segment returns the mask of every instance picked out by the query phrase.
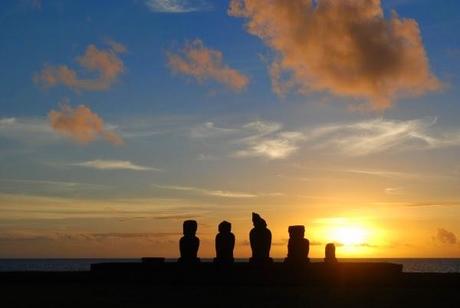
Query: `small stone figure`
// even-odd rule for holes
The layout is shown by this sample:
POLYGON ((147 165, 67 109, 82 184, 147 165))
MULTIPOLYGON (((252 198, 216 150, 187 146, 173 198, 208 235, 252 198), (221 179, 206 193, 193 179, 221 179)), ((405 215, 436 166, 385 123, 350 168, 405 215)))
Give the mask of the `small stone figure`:
POLYGON ((288 230, 289 234, 288 249, 288 255, 284 262, 291 263, 302 263, 309 262, 308 253, 309 255, 309 240, 304 238, 305 232, 305 227, 302 225, 297 225, 295 226, 289 226, 288 230))
POLYGON ((273 261, 269 256, 271 244, 272 236, 271 231, 267 227, 265 220, 260 217, 257 213, 252 213, 252 220, 254 227, 250 232, 250 243, 252 251, 252 257, 250 258, 250 262, 254 262, 261 263, 273 261))
POLYGON ((335 245, 332 243, 328 243, 325 247, 325 257, 324 262, 329 264, 333 264, 338 262, 337 261, 335 253, 335 245))
POLYGON ((228 221, 224 221, 219 224, 218 228, 219 232, 216 236, 215 241, 216 257, 213 261, 220 263, 233 263, 234 259, 233 255, 233 251, 235 243, 235 237, 231 230, 231 223, 227 222, 228 221))
POLYGON ((200 242, 198 237, 196 237, 197 226, 197 222, 194 220, 186 220, 183 224, 183 236, 180 240, 180 255, 179 262, 190 263, 199 262, 199 258, 197 256, 198 251, 200 242))

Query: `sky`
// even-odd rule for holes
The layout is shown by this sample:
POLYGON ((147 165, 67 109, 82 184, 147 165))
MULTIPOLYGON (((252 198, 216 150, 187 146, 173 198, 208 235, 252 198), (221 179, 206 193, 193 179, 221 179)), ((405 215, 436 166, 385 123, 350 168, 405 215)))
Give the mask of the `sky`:
POLYGON ((154 256, 177 257, 183 220, 197 219, 200 242, 199 257, 214 257, 214 240, 219 222, 229 220, 236 238, 235 257, 250 257, 248 233, 252 227, 251 212, 257 212, 266 220, 273 235, 271 255, 279 259, 287 255, 288 225, 305 225, 312 258, 323 258, 325 243, 336 243, 338 257, 460 257, 460 42, 458 34, 460 2, 453 0, 291 0, 129 0, 123 1, 5 0, 0 5, 0 258, 67 257, 137 257, 154 256))

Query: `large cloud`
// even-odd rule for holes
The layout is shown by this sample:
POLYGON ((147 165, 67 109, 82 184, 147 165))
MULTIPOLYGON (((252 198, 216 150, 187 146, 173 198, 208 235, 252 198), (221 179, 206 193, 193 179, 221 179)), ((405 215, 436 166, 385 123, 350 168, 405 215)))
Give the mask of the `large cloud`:
POLYGON ((95 140, 100 137, 115 145, 120 145, 124 143, 123 139, 116 133, 106 128, 104 122, 97 114, 92 112, 88 107, 81 105, 75 108, 65 104, 62 104, 59 111, 52 110, 49 114, 49 120, 52 128, 56 131, 65 135, 82 144, 86 144, 95 140))
POLYGON ((207 48, 203 44, 202 40, 195 40, 192 42, 187 44, 184 48, 181 53, 168 52, 167 54, 169 67, 175 72, 190 76, 201 82, 208 80, 212 80, 220 83, 236 91, 241 91, 248 85, 249 81, 248 77, 236 70, 224 64, 222 52, 207 48))
POLYGON ((65 65, 54 66, 46 65, 39 74, 34 75, 34 81, 43 87, 47 88, 62 85, 69 87, 75 90, 98 91, 107 90, 117 79, 124 69, 124 65, 118 54, 126 51, 125 45, 109 40, 107 44, 111 47, 105 50, 99 49, 94 45, 89 45, 83 55, 77 58, 78 64, 85 70, 89 72, 94 72, 99 75, 95 78, 85 79, 78 76, 77 72, 65 65))
POLYGON ((397 95, 418 95, 440 88, 440 83, 430 71, 428 60, 422 41, 418 25, 415 20, 399 18, 395 13, 388 19, 384 18, 380 0, 288 0, 230 0, 229 15, 248 18, 247 28, 250 33, 259 37, 276 52, 277 56, 271 67, 271 72, 274 91, 280 94, 293 87, 297 88, 303 94, 313 91, 328 91, 336 95, 369 100, 373 108, 382 109, 390 107, 397 95))

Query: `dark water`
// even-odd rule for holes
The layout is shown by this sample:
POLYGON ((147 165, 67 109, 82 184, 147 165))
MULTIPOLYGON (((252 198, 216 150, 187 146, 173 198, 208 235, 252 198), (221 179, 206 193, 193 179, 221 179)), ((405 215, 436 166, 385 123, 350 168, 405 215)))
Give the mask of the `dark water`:
MULTIPOLYGON (((89 270, 92 263, 109 262, 140 262, 140 259, 0 259, 0 272, 11 271, 85 271, 89 270)), ((460 259, 340 259, 341 262, 359 261, 360 262, 389 262, 403 264, 403 272, 436 272, 440 273, 453 272, 460 272, 460 259)), ((311 262, 321 262, 321 259, 312 259, 311 262)), ((246 261, 244 258, 238 261, 246 261)), ((209 261, 205 259, 204 262, 209 261)))

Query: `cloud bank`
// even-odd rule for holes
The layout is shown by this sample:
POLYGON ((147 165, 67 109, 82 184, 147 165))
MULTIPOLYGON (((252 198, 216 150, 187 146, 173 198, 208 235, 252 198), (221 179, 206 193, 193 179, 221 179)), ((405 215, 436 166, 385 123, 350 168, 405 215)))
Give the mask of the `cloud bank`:
POLYGON ((178 53, 168 52, 167 55, 169 68, 174 72, 192 77, 199 82, 202 82, 211 80, 219 83, 235 91, 240 91, 247 87, 249 83, 249 78, 238 71, 228 66, 223 63, 223 55, 221 51, 210 49, 204 46, 203 42, 197 39, 189 43, 178 53))
POLYGON ((199 11, 204 11, 209 10, 213 7, 209 3, 203 0, 148 0, 144 2, 148 8, 153 12, 160 13, 187 13, 199 11))
POLYGON ((120 145, 124 143, 123 139, 116 132, 106 129, 104 122, 97 114, 92 112, 88 107, 81 105, 75 108, 65 104, 62 104, 59 111, 52 110, 48 116, 51 127, 56 131, 68 137, 81 144, 86 144, 94 141, 100 137, 104 138, 107 141, 115 145, 120 145))
POLYGON ((124 65, 118 54, 125 52, 127 47, 115 41, 108 40, 109 49, 99 49, 94 45, 89 45, 83 55, 77 58, 78 64, 86 71, 90 73, 96 73, 98 76, 92 79, 85 79, 80 77, 76 70, 74 70, 65 65, 54 66, 46 65, 41 72, 34 75, 34 82, 45 88, 53 87, 63 85, 75 90, 94 91, 98 91, 107 90, 117 79, 124 69, 124 65))
POLYGON ((368 100, 374 109, 384 109, 390 107, 398 96, 417 95, 440 88, 440 83, 430 70, 429 63, 422 41, 419 26, 415 20, 399 18, 394 12, 390 18, 385 19, 380 0, 288 0, 231 0, 229 10, 231 16, 247 18, 247 31, 261 38, 276 53, 276 58, 270 67, 273 89, 279 95, 294 87, 303 95, 314 91, 327 91, 335 95, 368 100))

